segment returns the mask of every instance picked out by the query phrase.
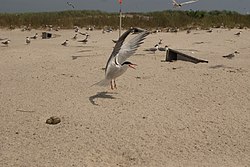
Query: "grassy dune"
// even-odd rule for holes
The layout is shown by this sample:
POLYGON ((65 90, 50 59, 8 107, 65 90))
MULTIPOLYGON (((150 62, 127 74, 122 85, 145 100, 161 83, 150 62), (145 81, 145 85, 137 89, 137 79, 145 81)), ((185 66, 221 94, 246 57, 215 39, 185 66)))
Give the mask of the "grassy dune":
MULTIPOLYGON (((170 10, 166 11, 143 13, 128 13, 124 14, 123 23, 123 27, 125 28, 133 26, 137 26, 146 28, 165 27, 175 27, 184 28, 197 27, 205 28, 212 27, 218 27, 222 26, 230 28, 236 27, 241 28, 246 27, 250 27, 250 15, 243 15, 236 12, 228 11, 212 11, 208 12, 204 11, 175 11, 170 10)), ((114 28, 118 28, 119 18, 119 13, 109 13, 98 11, 62 11, 60 12, 53 12, 31 13, 16 13, 14 14, 0 13, 0 27, 5 27, 7 28, 12 26, 17 27, 26 26, 30 24, 33 28, 39 28, 48 25, 59 26, 62 28, 71 28, 75 25, 82 27, 95 25, 96 28, 102 28, 105 26, 109 26, 114 28)))

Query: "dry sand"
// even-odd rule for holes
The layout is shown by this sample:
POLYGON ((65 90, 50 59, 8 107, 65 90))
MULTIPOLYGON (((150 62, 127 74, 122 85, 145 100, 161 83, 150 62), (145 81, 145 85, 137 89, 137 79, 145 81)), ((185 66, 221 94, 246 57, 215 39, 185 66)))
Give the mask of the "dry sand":
POLYGON ((130 60, 138 65, 136 70, 129 70, 117 80, 118 89, 113 91, 108 87, 90 86, 104 78, 104 67, 114 45, 111 40, 117 38, 118 32, 102 34, 101 31, 91 31, 89 42, 85 45, 70 39, 75 35, 74 30, 62 30, 54 33, 62 36, 56 38, 32 40, 30 45, 25 44, 25 36, 33 36, 37 31, 40 35, 42 30, 35 30, 22 32, 18 29, 10 31, 2 29, 0 33, 0 38, 6 37, 12 40, 9 47, 0 46, 0 123, 1 128, 0 167, 67 167, 71 166, 80 167, 129 167, 206 166, 224 166, 229 167, 250 166, 250 31, 245 29, 240 37, 233 35, 240 30, 234 29, 230 30, 216 29, 211 33, 204 31, 192 31, 189 35, 185 32, 152 34, 148 36, 144 43, 130 60), (194 64, 187 62, 179 61, 171 63, 161 61, 165 59, 165 52, 148 53, 142 50, 154 46, 162 38, 164 47, 165 43, 172 48, 209 61, 209 64, 194 64), (49 125, 45 123, 50 116, 58 116, 63 121, 56 125, 49 125), (221 57, 237 49, 241 53, 231 60, 221 57), (67 39, 71 40, 66 48, 60 44, 67 39), (73 60, 71 56, 81 56, 73 60), (199 45, 195 42, 205 42, 199 45))

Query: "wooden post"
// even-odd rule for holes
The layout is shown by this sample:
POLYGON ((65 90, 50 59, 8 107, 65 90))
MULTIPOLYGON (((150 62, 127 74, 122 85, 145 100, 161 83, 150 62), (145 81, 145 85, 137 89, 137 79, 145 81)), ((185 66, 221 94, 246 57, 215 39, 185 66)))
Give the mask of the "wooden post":
POLYGON ((119 39, 121 35, 121 31, 122 21, 122 15, 121 6, 121 2, 120 5, 120 16, 119 29, 119 39))

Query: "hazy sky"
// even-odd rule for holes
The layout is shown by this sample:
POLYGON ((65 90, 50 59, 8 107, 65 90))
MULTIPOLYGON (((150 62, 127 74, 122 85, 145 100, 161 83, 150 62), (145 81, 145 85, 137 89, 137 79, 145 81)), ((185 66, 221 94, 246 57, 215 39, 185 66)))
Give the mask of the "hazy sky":
MULTIPOLYGON (((75 10, 98 10, 110 12, 115 12, 119 11, 119 5, 117 0, 0 0, 0 13, 7 12, 35 12, 54 11, 71 10, 72 8, 67 5, 67 1, 72 3, 76 6, 75 10)), ((191 4, 187 5, 180 10, 183 10, 231 10, 239 12, 245 14, 250 11, 250 0, 199 0, 201 1, 191 4)), ((122 9, 125 12, 138 12, 159 11, 173 9, 171 0, 123 0, 122 9)), ((183 2, 187 0, 177 0, 177 2, 183 2)))

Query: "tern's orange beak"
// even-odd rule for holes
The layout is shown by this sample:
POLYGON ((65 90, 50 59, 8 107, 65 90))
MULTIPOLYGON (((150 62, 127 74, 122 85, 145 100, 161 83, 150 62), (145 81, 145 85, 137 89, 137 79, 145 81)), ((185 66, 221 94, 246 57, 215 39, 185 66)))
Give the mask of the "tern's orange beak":
POLYGON ((137 64, 129 64, 129 67, 135 69, 137 68, 134 68, 138 65, 137 64))

